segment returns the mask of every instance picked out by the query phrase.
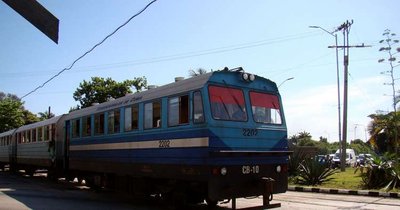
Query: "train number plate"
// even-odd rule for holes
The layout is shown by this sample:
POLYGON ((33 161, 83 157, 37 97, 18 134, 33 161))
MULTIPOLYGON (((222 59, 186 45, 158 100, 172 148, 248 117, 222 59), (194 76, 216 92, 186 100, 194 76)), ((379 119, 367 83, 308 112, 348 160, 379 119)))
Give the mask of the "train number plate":
POLYGON ((260 167, 257 165, 249 166, 251 165, 245 165, 243 166, 242 167, 242 174, 256 174, 260 173, 260 167))

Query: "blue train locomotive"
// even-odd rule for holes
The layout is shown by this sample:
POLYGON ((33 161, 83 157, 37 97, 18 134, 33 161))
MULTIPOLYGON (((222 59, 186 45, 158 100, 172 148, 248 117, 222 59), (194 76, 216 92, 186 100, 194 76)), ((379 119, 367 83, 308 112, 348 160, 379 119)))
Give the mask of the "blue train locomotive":
MULTIPOLYGON (((284 193, 287 188, 287 172, 288 156, 287 133, 281 100, 276 84, 270 80, 245 72, 239 68, 231 70, 226 69, 212 72, 133 94, 83 109, 58 117, 50 123, 54 126, 54 145, 49 142, 46 146, 49 152, 54 147, 53 155, 49 153, 49 162, 46 166, 52 174, 85 180, 92 187, 110 187, 148 194, 155 194, 172 201, 200 202, 204 200, 214 206, 219 200, 264 195, 266 201, 274 193, 284 193)), ((16 135, 14 147, 24 146, 19 139, 18 132, 20 128, 12 132, 16 135)), ((14 157, 16 166, 19 162, 18 157, 14 157)), ((31 163, 30 169, 35 165, 39 168, 39 164, 31 163)))

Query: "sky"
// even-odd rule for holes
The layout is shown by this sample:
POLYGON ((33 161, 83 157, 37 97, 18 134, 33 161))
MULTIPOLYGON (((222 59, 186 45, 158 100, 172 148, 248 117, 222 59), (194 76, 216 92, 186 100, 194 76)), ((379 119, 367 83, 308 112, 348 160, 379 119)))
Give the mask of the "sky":
MULTIPOLYGON (((34 113, 43 112, 50 106, 52 112, 59 116, 78 104, 71 96, 81 82, 95 76, 108 77, 118 81, 144 76, 150 85, 163 85, 173 82, 175 77, 181 76, 188 77, 190 69, 220 70, 226 67, 233 68, 241 66, 246 71, 275 81, 280 87, 289 136, 305 131, 310 133, 315 140, 325 136, 331 142, 338 141, 338 104, 336 62, 335 50, 327 47, 335 44, 334 37, 320 29, 308 26, 319 26, 328 31, 333 31, 347 20, 353 20, 349 35, 350 45, 371 44, 371 48, 350 48, 348 107, 348 140, 361 139, 365 141, 368 137, 366 130, 370 121, 369 115, 378 111, 391 111, 391 87, 383 84, 390 82, 389 77, 379 73, 390 69, 387 64, 377 63, 378 59, 387 55, 378 51, 384 30, 389 29, 395 33, 400 33, 399 12, 400 2, 395 0, 334 0, 330 1, 310 0, 296 1, 246 0, 158 0, 102 44, 75 64, 73 68, 65 72, 35 92, 23 98, 25 108, 34 113)), ((104 0, 68 1, 38 0, 41 4, 60 20, 59 43, 56 44, 3 2, 0 2, 0 91, 22 97, 65 68, 148 4, 151 0, 124 0, 112 1, 104 0)), ((343 109, 343 51, 339 49, 341 104, 343 109)), ((339 45, 343 45, 343 34, 338 32, 339 45)))

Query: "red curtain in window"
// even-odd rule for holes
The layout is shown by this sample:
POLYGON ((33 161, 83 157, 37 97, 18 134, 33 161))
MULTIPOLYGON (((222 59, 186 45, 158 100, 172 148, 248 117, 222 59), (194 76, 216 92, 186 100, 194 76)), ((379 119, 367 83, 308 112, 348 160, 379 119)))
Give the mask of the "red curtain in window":
POLYGON ((264 107, 272 109, 280 109, 278 97, 275 95, 266 94, 264 93, 250 92, 250 94, 251 102, 252 106, 264 107))

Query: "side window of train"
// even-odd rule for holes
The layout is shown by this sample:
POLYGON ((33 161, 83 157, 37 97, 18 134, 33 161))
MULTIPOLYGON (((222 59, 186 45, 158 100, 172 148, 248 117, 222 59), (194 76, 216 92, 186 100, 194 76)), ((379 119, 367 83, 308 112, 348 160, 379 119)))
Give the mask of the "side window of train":
POLYGON ((204 118, 203 103, 202 96, 200 91, 195 91, 193 95, 193 115, 194 123, 202 123, 206 120, 204 118))
POLYGON ((37 129, 35 128, 33 129, 32 130, 32 142, 36 142, 37 140, 37 129))
POLYGON ((43 127, 39 127, 38 130, 38 141, 43 141, 43 127))
POLYGON ((26 141, 28 144, 31 140, 31 130, 26 130, 26 141))
POLYGON ((146 129, 157 128, 161 127, 161 103, 160 101, 156 101, 154 102, 146 103, 144 106, 144 128, 146 129))
POLYGON ((95 131, 95 135, 103 135, 104 133, 104 117, 105 119, 104 113, 99 113, 95 115, 94 126, 95 131))
MULTIPOLYGON (((75 138, 80 137, 80 119, 76 119, 72 120, 72 138, 75 138)), ((47 140, 46 137, 46 126, 44 127, 45 129, 45 136, 44 140, 46 141, 47 140)))
POLYGON ((183 95, 185 96, 181 96, 169 98, 168 105, 168 125, 171 126, 175 126, 189 123, 189 96, 187 95, 183 95))
MULTIPOLYGON (((44 128, 44 141, 49 141, 50 135, 50 125, 45 125, 44 128)), ((78 132, 76 137, 79 137, 80 134, 79 133, 80 128, 79 123, 79 118, 77 124, 78 128, 77 132, 78 132)))
POLYGON ((82 118, 82 136, 84 137, 91 136, 91 116, 86 116, 82 118))
POLYGON ((118 109, 114 109, 116 110, 109 111, 108 114, 108 134, 119 133, 120 131, 120 110, 118 109))
POLYGON ((138 104, 136 104, 134 105, 129 107, 125 107, 124 113, 125 115, 125 126, 124 130, 127 131, 135 130, 138 129, 138 125, 139 109, 138 104))
POLYGON ((56 132, 55 134, 56 130, 56 126, 57 125, 53 124, 51 126, 51 140, 55 140, 56 132))

